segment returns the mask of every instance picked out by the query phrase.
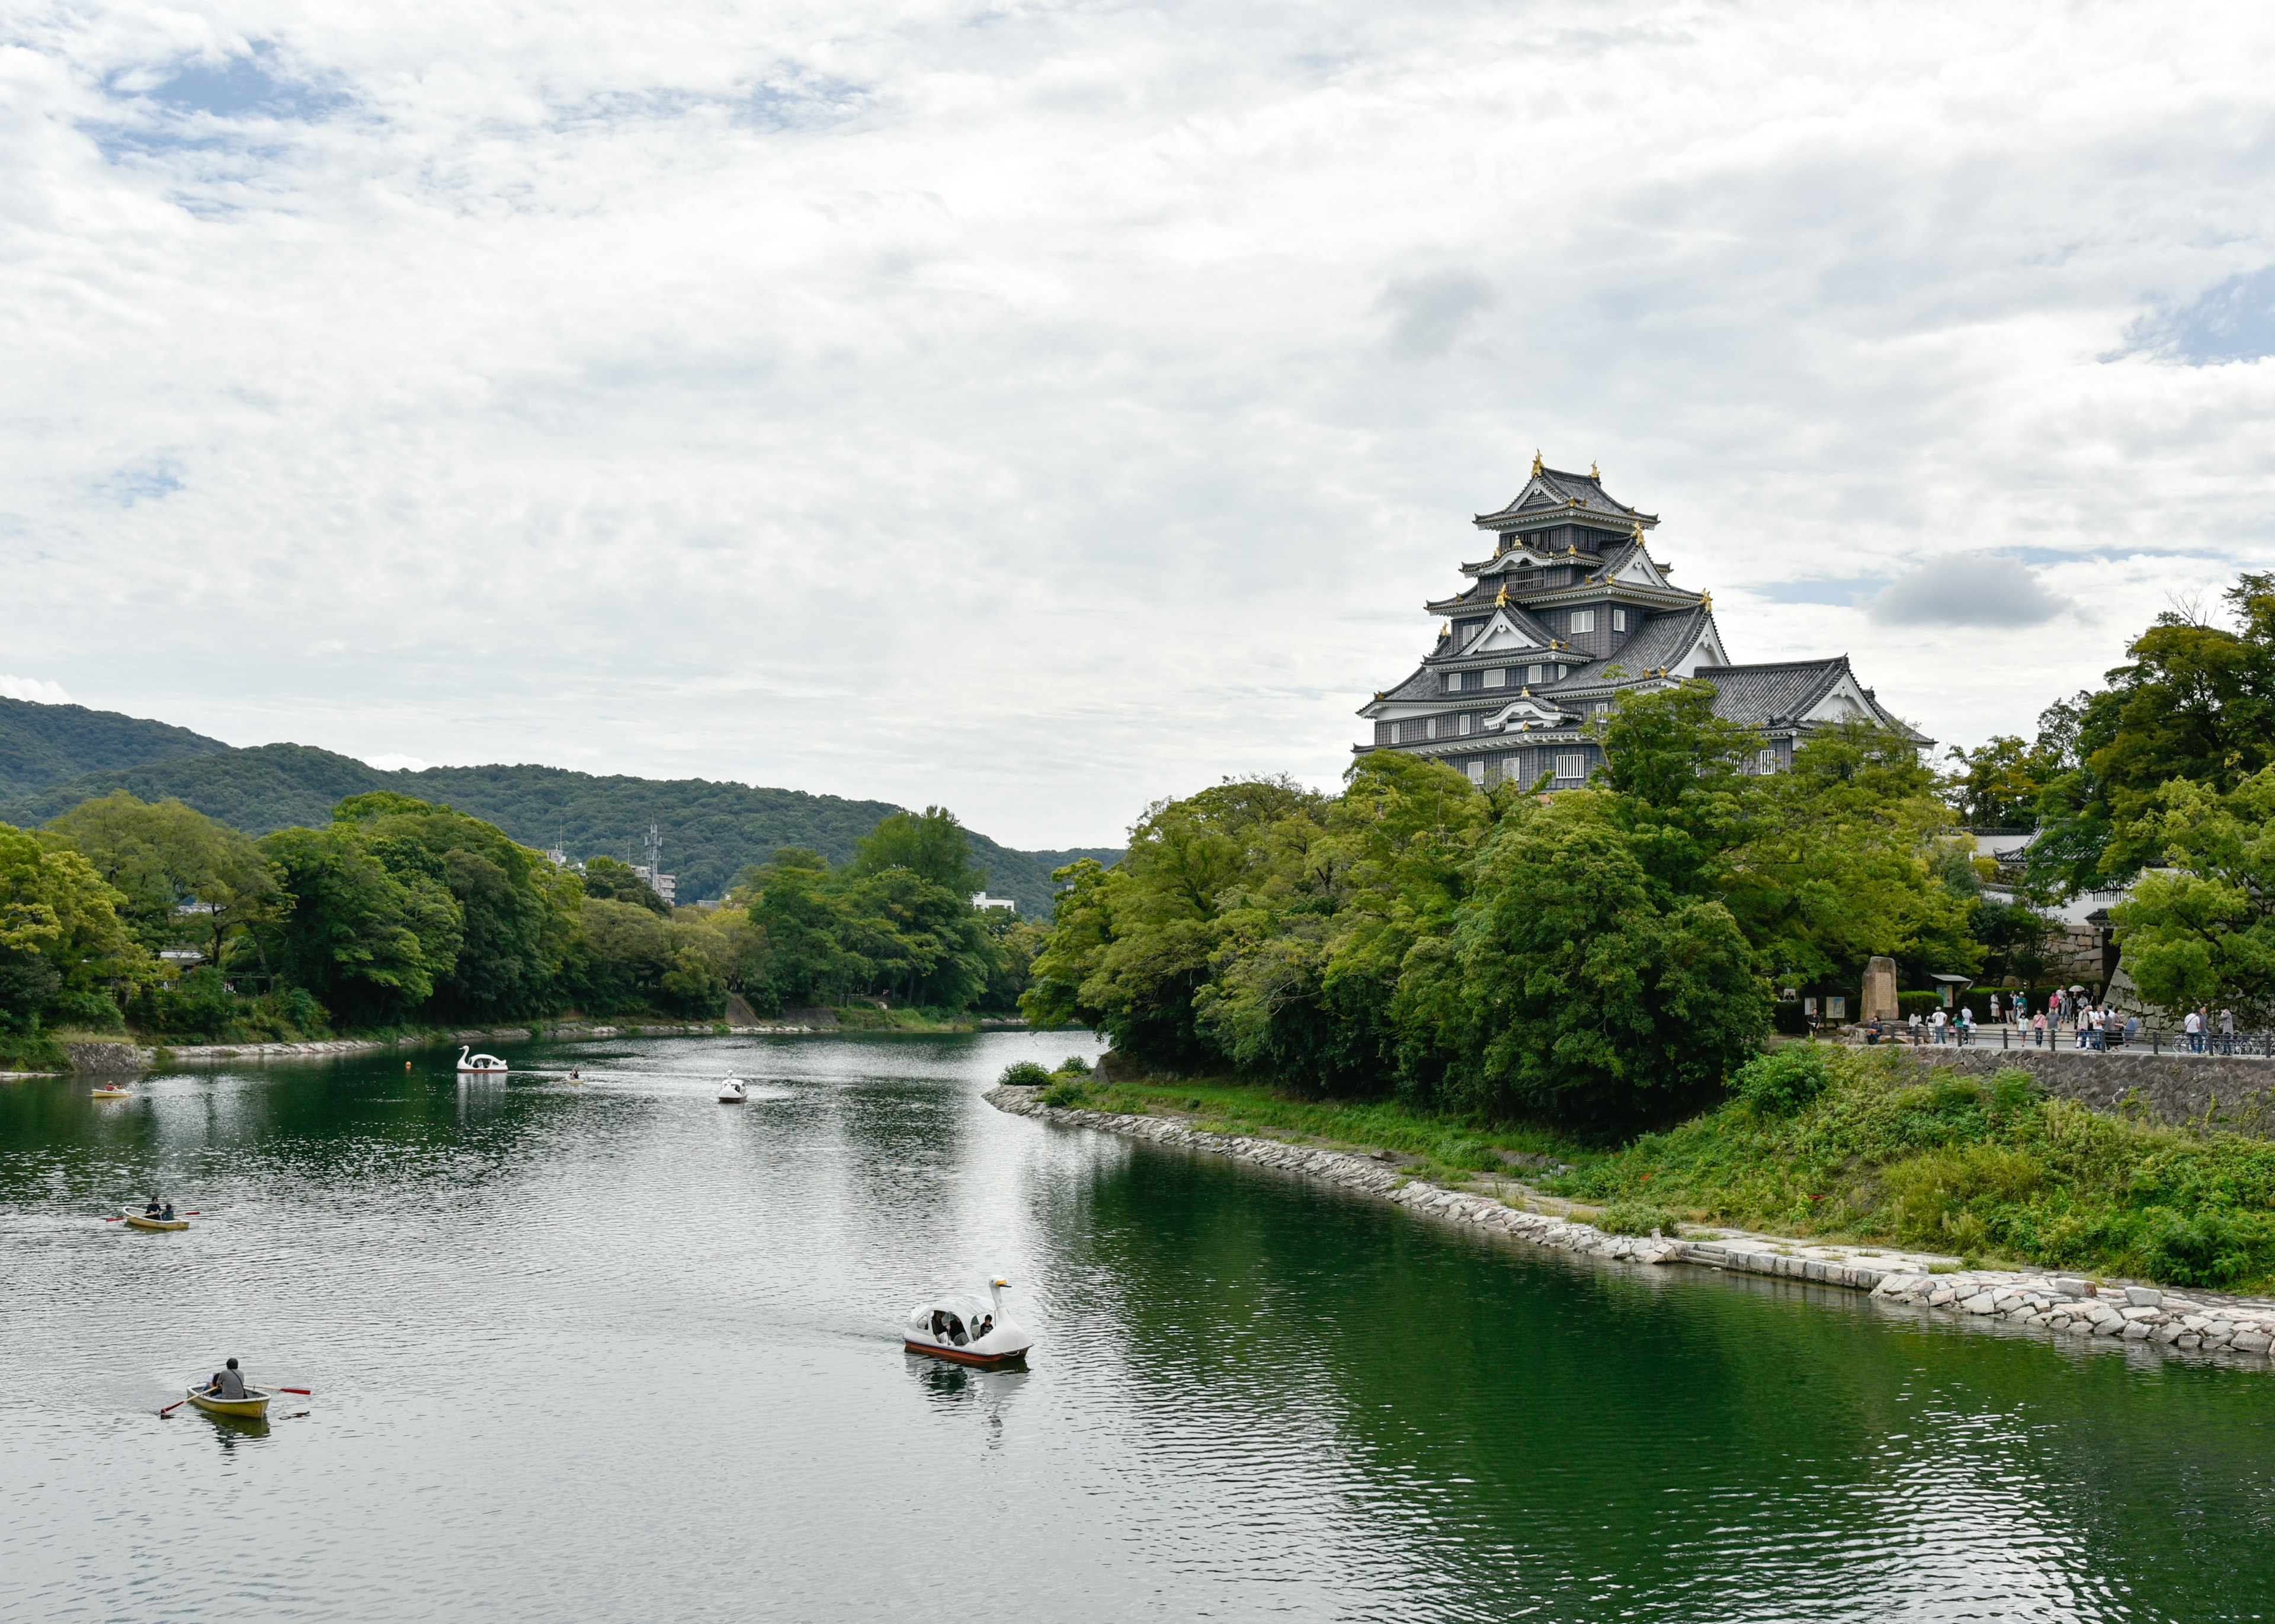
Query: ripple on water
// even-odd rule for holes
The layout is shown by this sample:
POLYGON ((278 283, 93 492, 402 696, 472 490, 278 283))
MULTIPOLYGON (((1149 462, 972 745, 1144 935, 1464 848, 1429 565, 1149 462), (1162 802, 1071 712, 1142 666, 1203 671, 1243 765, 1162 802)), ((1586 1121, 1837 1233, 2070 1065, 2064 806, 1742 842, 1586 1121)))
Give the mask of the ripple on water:
POLYGON ((1077 1040, 1006 1033, 969 1039, 752 1040, 515 1049, 503 1084, 383 1061, 158 1078, 112 1119, 43 1084, 0 1091, 0 1360, 44 1380, 8 1398, 0 1481, 12 1510, 0 1615, 50 1618, 852 1618, 981 1605, 1041 1618, 2075 1619, 2249 1616, 2270 1605, 2264 1375, 2128 1361, 1809 1304, 1798 1288, 1683 1273, 1591 1269, 1274 1173, 996 1114, 976 1096, 1011 1058, 1060 1059, 1077 1040), (911 1301, 1010 1272, 1015 1312, 1043 1338, 1030 1371, 974 1372, 900 1352, 896 1318, 911 1301), (318 1389, 261 1432, 155 1409, 233 1350, 258 1374, 318 1389), (96 1220, 152 1181, 208 1215, 182 1235, 125 1237, 96 1220), (712 1096, 729 1069, 756 1084, 752 1107, 722 1109, 712 1096))

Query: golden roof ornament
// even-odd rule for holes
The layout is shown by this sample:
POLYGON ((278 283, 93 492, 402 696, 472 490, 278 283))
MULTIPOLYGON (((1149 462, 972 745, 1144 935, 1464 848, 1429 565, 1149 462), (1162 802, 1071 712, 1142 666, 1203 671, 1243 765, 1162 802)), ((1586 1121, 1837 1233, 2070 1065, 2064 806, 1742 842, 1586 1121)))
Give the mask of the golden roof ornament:
POLYGON ((1502 584, 1493 601, 1496 608, 1506 608, 1508 604, 1508 593, 1506 584, 1502 584))
POLYGON ((1540 452, 1537 448, 1531 465, 1531 474, 1536 477, 1540 476, 1544 471, 1542 457, 1540 452))
POLYGON ((1599 483, 1601 477, 1599 466, 1592 459, 1590 472, 1591 479, 1599 483))
POLYGON ((1441 622, 1439 629, 1438 635, 1440 638, 1443 639, 1450 636, 1450 623, 1441 622))
POLYGON ((1712 605, 1711 592, 1702 593, 1701 600, 1701 608, 1711 611, 1712 605))

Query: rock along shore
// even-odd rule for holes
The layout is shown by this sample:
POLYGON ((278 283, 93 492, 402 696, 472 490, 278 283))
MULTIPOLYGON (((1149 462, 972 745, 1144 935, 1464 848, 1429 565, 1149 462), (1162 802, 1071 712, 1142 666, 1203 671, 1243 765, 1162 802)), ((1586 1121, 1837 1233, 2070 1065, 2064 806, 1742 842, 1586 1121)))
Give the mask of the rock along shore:
POLYGON ((1038 1089, 999 1085, 983 1097, 997 1109, 1062 1126, 1089 1128, 1314 1176, 1447 1220, 1470 1225, 1553 1250, 1604 1260, 1667 1265, 1688 1264, 1857 1291, 1889 1309, 1909 1309, 1924 1317, 1996 1319, 2081 1338, 2139 1344, 2147 1351, 2220 1357, 2267 1369, 2275 1342, 2275 1302, 2096 1282, 2055 1273, 1961 1269, 1952 1258, 1883 1250, 1827 1245, 1732 1230, 1707 1231, 1711 1238, 1632 1237, 1608 1234, 1583 1221, 1531 1210, 1499 1197, 1410 1179, 1377 1157, 1198 1129, 1175 1119, 1044 1106, 1038 1089))

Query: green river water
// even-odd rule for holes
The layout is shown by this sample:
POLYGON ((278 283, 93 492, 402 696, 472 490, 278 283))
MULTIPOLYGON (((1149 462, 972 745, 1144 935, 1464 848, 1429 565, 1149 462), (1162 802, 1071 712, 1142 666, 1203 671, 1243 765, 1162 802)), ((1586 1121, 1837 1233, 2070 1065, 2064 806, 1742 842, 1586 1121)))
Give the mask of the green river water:
POLYGON ((1009 1061, 1090 1050, 1079 1036, 720 1039, 509 1048, 510 1079, 458 1081, 445 1054, 162 1074, 109 1103, 64 1080, 0 1085, 1 1618, 34 1620, 1351 1619, 1538 1620, 2247 1619, 2275 1613, 2275 1377, 1976 1325, 1919 1326, 1846 1294, 1697 1272, 1582 1265, 1281 1174, 999 1114, 979 1096, 1009 1061), (976 1290, 990 1271, 1012 1276, 1011 1311, 1041 1338, 1029 1371, 976 1373, 903 1353, 900 1315, 936 1289, 976 1290), (314 1387, 260 1430, 157 1409, 232 1352, 258 1377, 314 1387), (125 1233, 101 1218, 151 1186, 202 1215, 183 1234, 125 1233), (740 1108, 713 1099, 729 1069, 758 1085, 740 1108))

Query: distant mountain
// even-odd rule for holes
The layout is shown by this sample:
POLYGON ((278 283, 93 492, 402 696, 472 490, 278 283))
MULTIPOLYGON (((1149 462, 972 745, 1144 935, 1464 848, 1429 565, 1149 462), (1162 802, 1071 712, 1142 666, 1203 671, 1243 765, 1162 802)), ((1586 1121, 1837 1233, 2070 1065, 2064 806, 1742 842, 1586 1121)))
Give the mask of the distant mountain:
MULTIPOLYGON (((232 749, 205 741, 204 753, 87 774, 0 802, 0 821, 34 826, 94 797, 122 788, 147 801, 171 797, 250 834, 328 823, 333 805, 351 795, 384 789, 450 805, 497 825, 515 840, 542 850, 559 841, 574 857, 602 853, 639 860, 651 822, 661 831, 666 872, 675 874, 682 901, 722 895, 739 870, 790 845, 813 848, 837 863, 851 857, 854 842, 899 806, 699 779, 670 781, 593 775, 541 766, 491 766, 388 772, 327 751, 291 744, 232 749)), ((1017 898, 1023 917, 1048 917, 1052 869, 1086 856, 1110 863, 1121 855, 1110 848, 1029 853, 1007 849, 974 832, 975 857, 986 872, 990 893, 1017 898)))
POLYGON ((228 750, 227 744, 178 727, 72 705, 53 705, 0 698, 0 801, 9 800, 90 774, 228 750))

